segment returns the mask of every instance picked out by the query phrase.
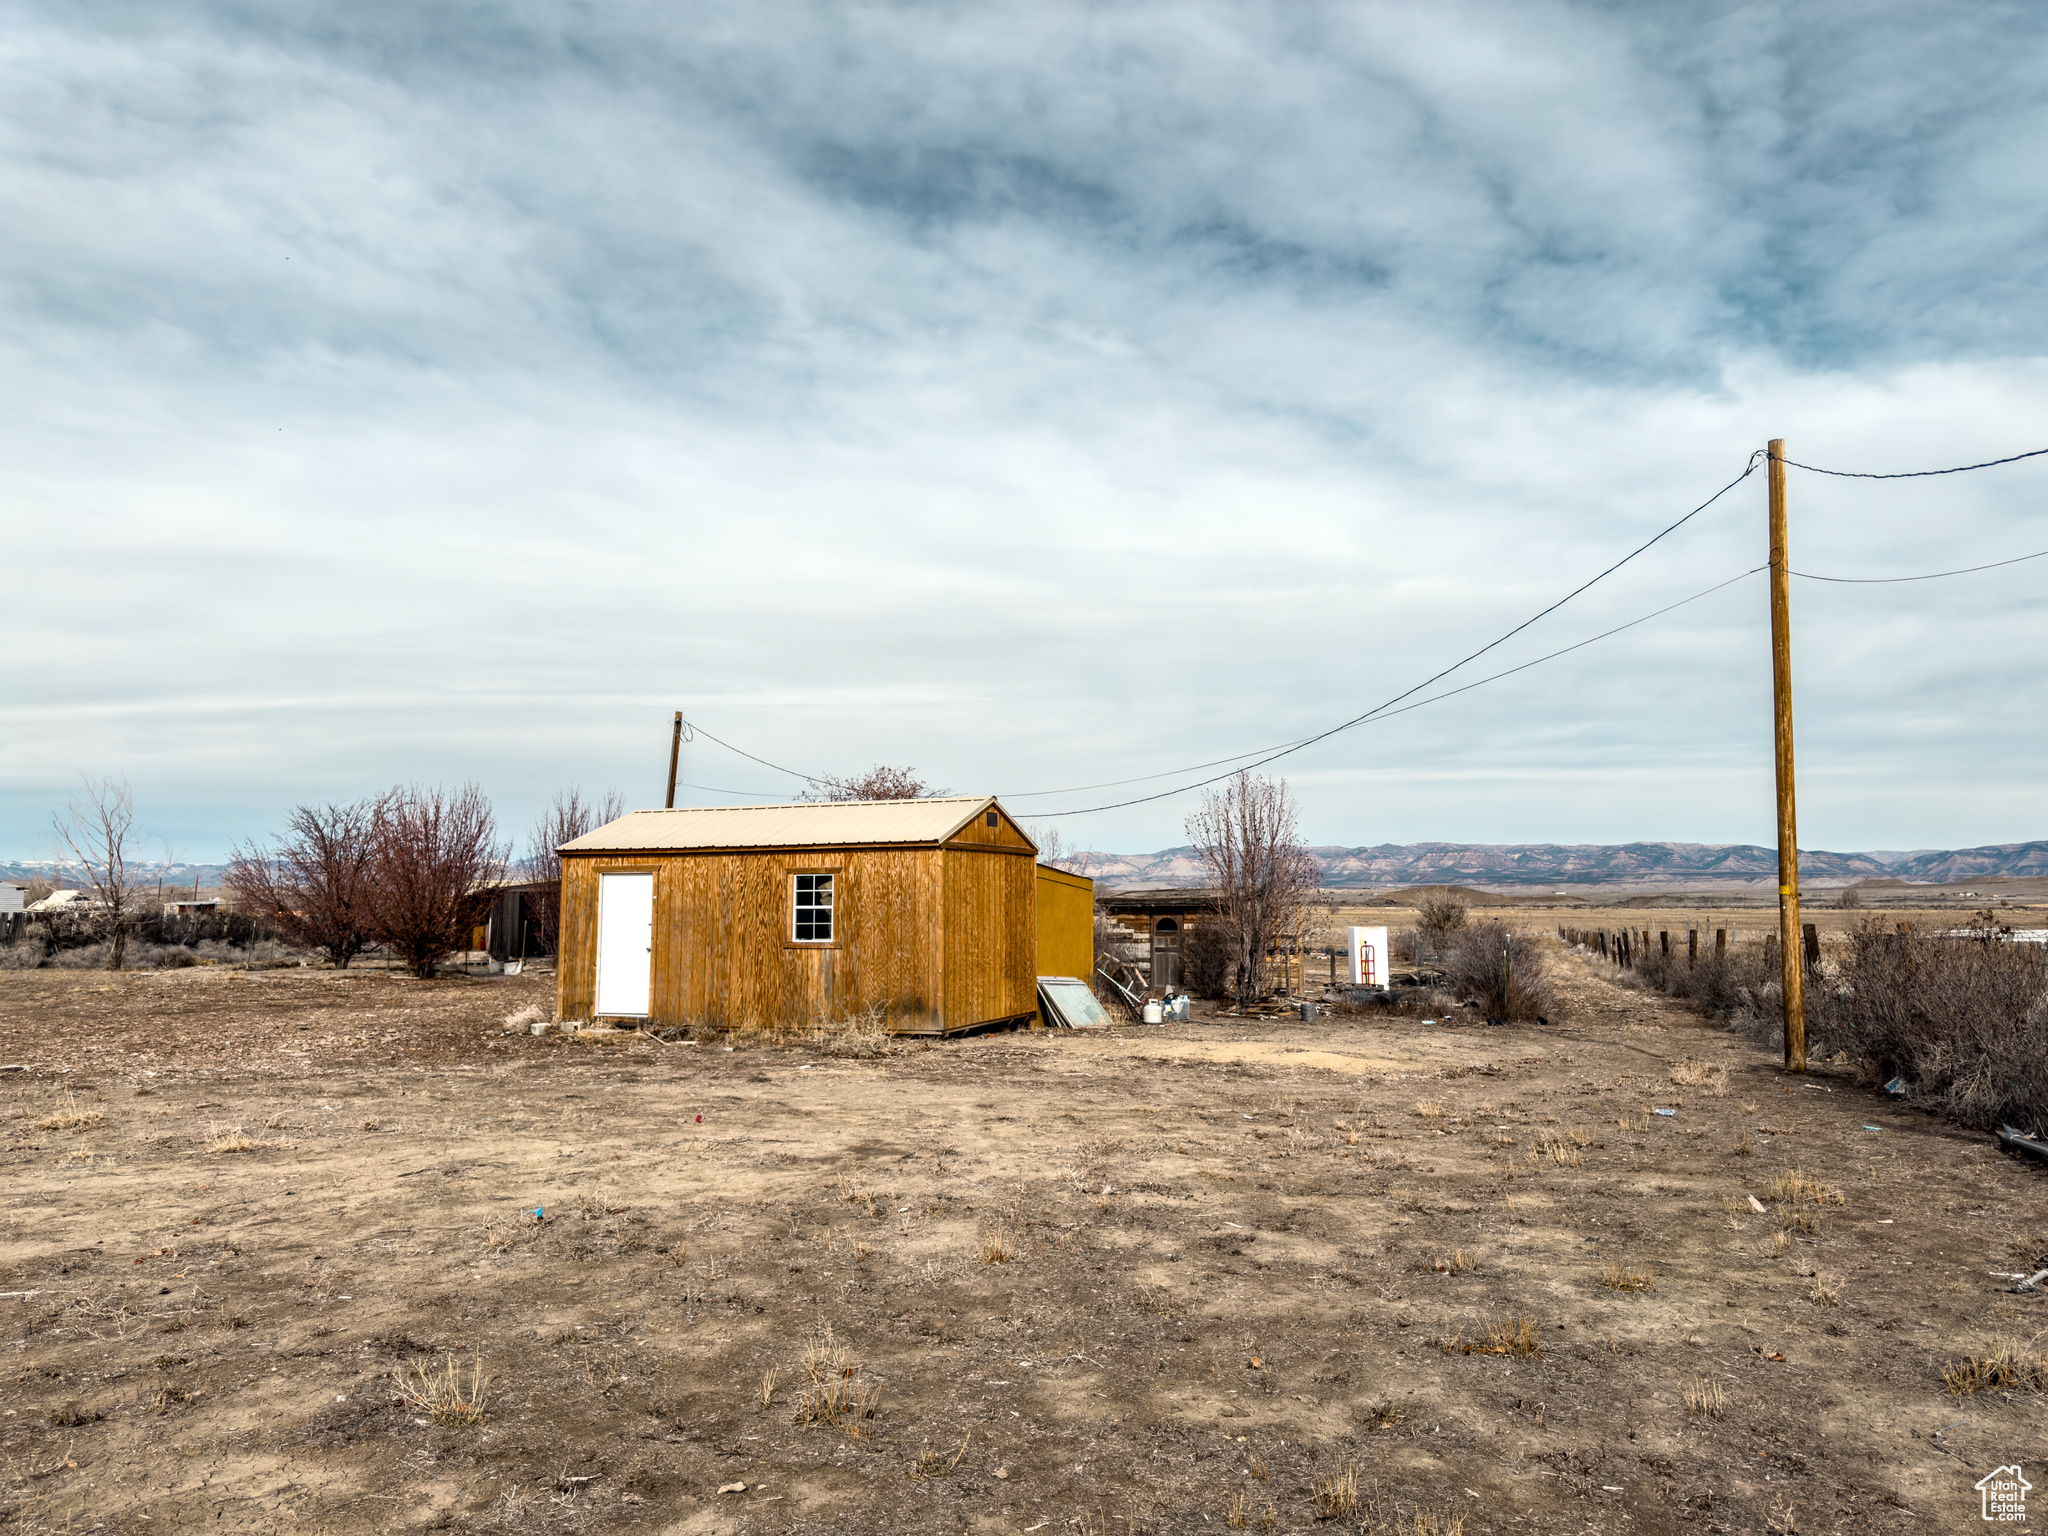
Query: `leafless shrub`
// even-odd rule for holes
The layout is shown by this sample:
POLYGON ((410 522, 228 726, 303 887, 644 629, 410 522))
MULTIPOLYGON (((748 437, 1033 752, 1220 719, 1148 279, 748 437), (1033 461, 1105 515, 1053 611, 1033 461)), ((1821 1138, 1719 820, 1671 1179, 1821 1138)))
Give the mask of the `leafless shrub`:
POLYGON ((917 777, 915 768, 878 765, 860 774, 846 777, 828 775, 811 781, 802 798, 808 800, 835 801, 872 801, 926 798, 938 793, 928 783, 917 777))
POLYGON ((431 977, 435 964, 454 950, 467 948, 471 931, 495 895, 490 887, 503 877, 507 856, 495 837, 495 823, 489 803, 474 784, 466 784, 454 792, 417 786, 394 790, 378 804, 373 833, 377 874, 372 911, 372 933, 405 960, 416 976, 431 977))
POLYGON ((1687 1415, 1695 1417, 1704 1417, 1718 1420, 1725 1416, 1726 1408, 1726 1396, 1721 1386, 1702 1377, 1696 1377, 1682 1392, 1687 1415))
POLYGON ((1220 910, 1214 922, 1229 942, 1236 994, 1242 1003, 1254 1002, 1264 991, 1265 960, 1281 934, 1297 928, 1299 909, 1317 884, 1317 868, 1298 838, 1298 812, 1284 781, 1241 772, 1228 779, 1221 791, 1205 791, 1200 808, 1186 820, 1186 831, 1219 897, 1220 910))
POLYGON ((1874 919, 1856 925, 1836 988, 1808 989, 1823 994, 1809 1006, 1809 1035, 1847 1043, 1865 1079, 1878 1083, 1904 1078, 1914 1098, 1971 1125, 1988 1127, 2007 1121, 2030 1128, 2048 1122, 2048 947, 2007 941, 1996 929, 1980 929, 1981 938, 1958 938, 1892 928, 1874 919))
POLYGON ((1548 1015, 1554 1007, 1542 950, 1535 938, 1514 933, 1506 924, 1494 920, 1466 924, 1455 932, 1444 958, 1447 982, 1459 996, 1477 1003, 1490 1017, 1527 1020, 1548 1015))
POLYGON ((608 791, 596 804, 585 802, 578 787, 572 786, 565 791, 558 791, 548 809, 542 813, 531 830, 523 873, 530 886, 524 902, 542 952, 552 954, 557 951, 562 869, 558 850, 560 846, 624 815, 624 803, 617 791, 608 791))
POLYGON ((247 915, 303 946, 323 952, 336 969, 343 969, 370 944, 376 874, 374 833, 381 803, 375 799, 321 806, 299 805, 288 816, 286 833, 271 847, 237 847, 223 879, 247 915))
POLYGON ((0 971, 33 969, 40 968, 49 956, 49 947, 40 934, 31 931, 9 944, 0 944, 0 971))
POLYGON ((1454 936, 1465 928, 1468 920, 1468 905, 1453 895, 1445 894, 1425 898, 1419 907, 1417 933, 1429 949, 1439 954, 1444 952, 1454 936))

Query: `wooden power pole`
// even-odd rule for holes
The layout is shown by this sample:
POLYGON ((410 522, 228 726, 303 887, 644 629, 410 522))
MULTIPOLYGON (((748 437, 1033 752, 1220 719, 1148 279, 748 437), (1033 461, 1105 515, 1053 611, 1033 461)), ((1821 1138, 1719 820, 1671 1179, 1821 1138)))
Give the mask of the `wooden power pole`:
POLYGON ((674 722, 665 806, 670 809, 674 807, 679 764, 679 756, 683 730, 683 713, 679 710, 674 713, 674 722))
POLYGON ((1768 446, 1769 548, 1780 913, 1779 952, 1782 979, 1784 1060, 1788 1071, 1803 1072, 1807 1069, 1803 993, 1803 960, 1800 923, 1789 607, 1789 576, 1783 440, 1771 440, 1768 446))

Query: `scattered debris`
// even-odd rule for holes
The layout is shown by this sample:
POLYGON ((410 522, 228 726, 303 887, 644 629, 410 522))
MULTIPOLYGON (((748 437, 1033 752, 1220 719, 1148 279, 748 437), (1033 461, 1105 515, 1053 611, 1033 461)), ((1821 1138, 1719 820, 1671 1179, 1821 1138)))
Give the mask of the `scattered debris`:
POLYGON ((740 1492, 745 1492, 747 1485, 743 1482, 735 1482, 721 1485, 718 1490, 720 1494, 740 1492))
POLYGON ((1749 1204, 1753 1212, 1757 1214, 1766 1214, 1766 1207, 1753 1195, 1749 1195, 1748 1200, 1749 1204))
POLYGON ((2037 1137, 2028 1135, 2009 1125, 2001 1125, 1997 1134, 2000 1142, 2008 1150, 2025 1154, 2048 1163, 2048 1142, 2037 1137))

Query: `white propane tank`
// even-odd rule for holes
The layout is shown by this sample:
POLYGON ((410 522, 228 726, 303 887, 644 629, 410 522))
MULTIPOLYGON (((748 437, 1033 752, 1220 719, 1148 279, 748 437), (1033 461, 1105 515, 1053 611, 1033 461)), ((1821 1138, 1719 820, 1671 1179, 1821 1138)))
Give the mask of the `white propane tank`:
POLYGON ((1156 999, 1150 999, 1144 1003, 1142 1013, 1143 1022, 1150 1024, 1159 1024, 1163 1022, 1164 1014, 1161 1002, 1156 999))

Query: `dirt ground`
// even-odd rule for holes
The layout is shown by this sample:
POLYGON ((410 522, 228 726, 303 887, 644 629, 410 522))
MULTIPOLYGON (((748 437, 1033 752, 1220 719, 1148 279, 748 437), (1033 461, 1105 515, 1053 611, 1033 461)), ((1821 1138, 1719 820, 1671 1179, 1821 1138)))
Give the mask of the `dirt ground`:
POLYGON ((807 1050, 505 1036, 498 1021, 548 994, 546 977, 414 981, 310 972, 0 973, 6 1188, 0 1262, 6 1529, 34 1531, 993 1533, 1369 1530, 1494 1532, 1958 1531, 1981 1528, 1975 1480, 2048 1444, 2048 1397, 2027 1391, 1948 1395, 1942 1368, 2001 1339, 2041 1340, 2048 1302, 2000 1292, 2048 1243, 2044 1172, 2001 1158, 1992 1140, 1886 1104, 1825 1069, 1795 1081, 1766 1056, 1576 957, 1560 960, 1571 1010, 1551 1029, 1390 1019, 995 1036, 842 1061, 807 1050), (480 1424, 451 1419, 479 1366, 488 1379, 480 1424))

